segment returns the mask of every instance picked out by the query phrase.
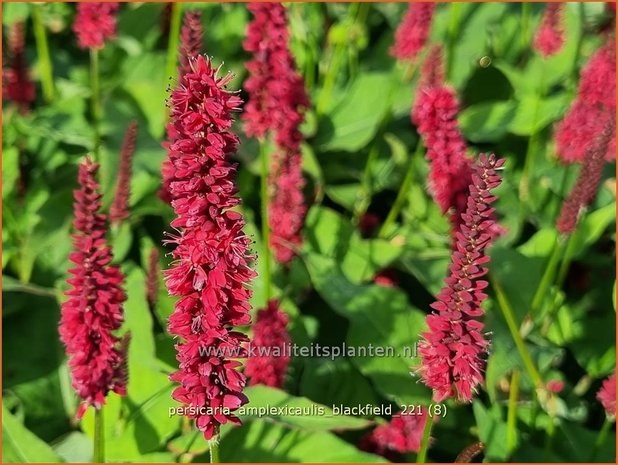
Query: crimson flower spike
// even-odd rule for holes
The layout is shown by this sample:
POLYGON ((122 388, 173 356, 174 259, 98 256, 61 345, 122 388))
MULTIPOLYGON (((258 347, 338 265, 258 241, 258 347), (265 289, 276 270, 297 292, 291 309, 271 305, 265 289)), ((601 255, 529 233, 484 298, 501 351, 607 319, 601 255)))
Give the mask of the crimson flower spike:
POLYGON ((131 121, 126 131, 120 155, 120 159, 115 196, 110 209, 110 222, 118 224, 129 216, 130 183, 132 174, 132 161, 135 150, 136 141, 138 126, 136 121, 131 121))
POLYGON ((26 60, 24 46, 24 22, 17 22, 10 26, 9 33, 9 55, 8 59, 9 69, 3 69, 3 98, 8 100, 14 102, 22 113, 26 113, 30 104, 34 101, 36 96, 34 83, 30 80, 30 75, 26 60))
POLYGON ((61 340, 64 344, 68 355, 73 387, 82 401, 76 417, 81 418, 89 405, 101 409, 109 390, 121 395, 126 395, 127 374, 126 369, 126 349, 121 339, 114 335, 123 322, 122 304, 127 299, 122 288, 124 276, 118 267, 110 265, 112 252, 106 241, 106 216, 100 212, 102 195, 98 192, 99 185, 96 180, 98 166, 88 158, 80 164, 78 178, 80 189, 74 191, 74 227, 76 232, 73 236, 74 251, 68 256, 75 267, 69 270, 72 277, 66 280, 70 287, 66 294, 69 298, 62 304, 59 331, 61 340))
POLYGON ((443 82, 444 77, 441 48, 436 46, 429 53, 425 63, 410 119, 415 124, 427 150, 426 155, 430 163, 429 190, 443 213, 450 212, 450 219, 454 232, 461 222, 461 215, 466 207, 466 200, 472 172, 472 161, 466 154, 467 147, 457 120, 459 105, 455 90, 443 82))
POLYGON ((544 57, 549 57, 559 52, 563 47, 565 40, 565 34, 563 25, 564 17, 564 4, 558 3, 548 3, 546 7, 539 27, 535 35, 534 44, 535 49, 544 57))
POLYGON ((435 9, 435 4, 427 2, 415 2, 409 4, 408 10, 396 31, 395 36, 395 42, 390 50, 391 55, 401 61, 411 61, 415 59, 419 53, 424 47, 431 31, 432 21, 435 9))
POLYGON ((604 380, 601 387, 596 396, 599 401, 602 405, 606 412, 609 417, 615 419, 616 413, 616 377, 615 372, 605 380, 604 380))
POLYGON ((287 330, 288 319, 286 313, 280 309, 279 300, 274 299, 269 301, 266 308, 257 311, 257 318, 253 328, 253 340, 252 345, 256 353, 250 354, 246 364, 245 374, 250 378, 249 385, 261 384, 281 388, 284 384, 286 372, 290 359, 286 351, 291 340, 287 330), (267 351, 271 351, 269 355, 261 355, 267 351))
POLYGON ((466 209, 462 216, 463 222, 456 234, 456 240, 445 284, 431 307, 438 312, 426 317, 428 327, 419 346, 421 361, 419 369, 423 382, 434 391, 433 400, 437 403, 454 396, 461 401, 470 401, 477 386, 483 382, 484 376, 485 357, 489 344, 482 332, 484 325, 479 319, 484 313, 481 306, 487 296, 483 291, 488 285, 487 281, 479 279, 487 273, 486 264, 490 261, 485 251, 495 236, 492 231, 495 227, 493 217, 494 209, 490 206, 497 198, 490 192, 502 182, 497 172, 504 164, 504 160, 497 160, 494 155, 481 154, 474 167, 466 209))
MULTIPOLYGON (((577 95, 573 104, 562 121, 557 126, 555 134, 557 156, 562 162, 567 163, 581 162, 584 158, 591 141, 595 140, 602 131, 608 118, 616 113, 616 51, 615 40, 614 36, 608 36, 604 45, 596 51, 582 70, 577 95)), ((616 146, 614 136, 608 145, 605 156, 607 160, 615 159, 616 146)))
POLYGON ((117 23, 116 15, 119 9, 119 3, 115 2, 85 2, 81 3, 77 3, 77 13, 73 25, 73 30, 77 36, 79 47, 83 49, 103 49, 106 41, 115 37, 116 33, 117 23))
POLYGON ((169 377, 180 385, 172 393, 173 398, 187 407, 198 407, 187 411, 186 415, 194 421, 207 440, 217 435, 220 425, 228 423, 241 424, 234 411, 247 402, 243 389, 246 383, 245 376, 237 370, 242 364, 233 358, 245 357, 248 337, 232 328, 250 323, 250 290, 246 287, 256 274, 247 264, 253 257, 248 250, 252 240, 242 231, 245 225, 243 217, 235 208, 240 204, 235 183, 236 166, 230 161, 237 148, 239 138, 231 131, 233 111, 237 111, 242 103, 237 94, 224 89, 232 79, 231 75, 219 76, 210 59, 200 56, 189 60, 191 70, 181 77, 169 100, 171 120, 176 136, 168 151, 173 176, 170 188, 175 218, 170 225, 178 232, 166 242, 175 245, 173 266, 164 272, 168 293, 178 298, 168 324, 169 333, 177 338, 176 348, 179 369, 169 377))
POLYGON ((244 86, 250 97, 242 116, 247 134, 261 139, 271 131, 276 146, 269 179, 269 211, 270 245, 278 262, 286 264, 293 259, 295 252, 302 242, 301 232, 306 212, 303 191, 305 181, 302 175, 302 164, 301 145, 303 136, 299 128, 304 120, 304 109, 310 105, 302 76, 297 72, 295 63, 289 48, 287 9, 280 3, 250 3, 249 9, 255 17, 249 25, 243 46, 246 51, 253 53, 253 57, 246 65, 249 75, 244 86))
POLYGON ((389 459, 395 459, 394 453, 403 454, 411 452, 418 453, 420 449, 422 437, 426 422, 429 418, 427 410, 424 406, 420 412, 405 413, 401 412, 397 414, 387 423, 379 425, 373 430, 361 438, 359 448, 368 452, 383 456, 389 459))
POLYGON ((564 202, 558 219, 556 225, 559 232, 565 234, 569 234, 575 231, 577 223, 581 210, 590 204, 594 199, 601 177, 608 146, 615 137, 615 115, 610 115, 605 127, 600 136, 589 146, 576 182, 572 190, 564 202))
MULTIPOLYGON (((190 61, 201 53, 203 30, 200 11, 187 11, 184 16, 180 39, 179 52, 180 57, 179 60, 180 64, 178 68, 178 80, 182 79, 184 75, 188 74, 191 70, 190 61)), ((170 189, 170 185, 173 180, 173 174, 174 170, 171 164, 171 160, 167 157, 163 162, 161 167, 162 181, 162 187, 158 195, 165 203, 171 203, 172 198, 170 189)), ((176 132, 173 124, 167 124, 167 139, 163 145, 169 152, 169 147, 174 141, 176 137, 176 132)))
POLYGON ((203 32, 201 11, 197 10, 188 11, 184 14, 183 23, 180 40, 180 55, 179 77, 190 71, 190 59, 195 57, 201 53, 203 32))

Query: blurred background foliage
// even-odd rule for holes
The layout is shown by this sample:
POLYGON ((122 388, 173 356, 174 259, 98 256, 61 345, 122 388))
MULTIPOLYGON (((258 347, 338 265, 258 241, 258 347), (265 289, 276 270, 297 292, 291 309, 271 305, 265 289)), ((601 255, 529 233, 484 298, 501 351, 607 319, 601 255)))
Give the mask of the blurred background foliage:
MULTIPOLYGON (((615 368, 615 165, 608 165, 595 202, 579 226, 574 243, 574 259, 562 287, 550 286, 539 311, 532 315, 529 308, 553 246, 556 216, 579 168, 562 166, 555 158, 552 127, 562 117, 575 96, 580 68, 603 40, 595 31, 608 20, 603 3, 566 5, 567 42, 560 53, 545 61, 530 48, 543 4, 491 3, 440 4, 434 20, 430 41, 443 44, 449 57, 448 81, 457 89, 462 107, 458 120, 473 152, 492 151, 508 159, 496 209, 507 232, 491 250, 491 275, 501 286, 543 379, 564 381, 564 391, 535 412, 533 387, 492 290, 486 320, 492 341, 485 389, 469 407, 448 403, 449 413, 434 427, 431 460, 449 461, 474 440, 486 442, 485 458, 494 461, 588 461, 605 414, 594 397, 601 380, 615 368), (514 424, 507 424, 508 384, 514 369, 521 373, 520 401, 514 424), (519 189, 529 139, 535 137, 534 167, 522 196, 519 189), (555 418, 557 428, 547 433, 555 418)), ((304 167, 309 205, 301 256, 287 269, 276 269, 275 282, 296 344, 411 346, 424 329, 424 317, 444 278, 450 253, 448 222, 426 192, 427 164, 409 115, 419 72, 397 64, 387 51, 407 5, 395 3, 289 3, 292 49, 313 101, 304 126, 304 167), (413 179, 398 221, 370 231, 358 227, 371 214, 383 222, 409 169, 413 179), (385 267, 394 270, 399 286, 387 289, 371 281, 385 267)), ((3 32, 14 22, 26 21, 26 54, 37 88, 37 100, 31 112, 22 115, 6 101, 3 108, 2 198, 3 278, 3 461, 89 461, 92 454, 92 412, 78 425, 73 422, 76 404, 57 330, 71 246, 72 191, 76 186, 77 162, 94 147, 89 108, 88 54, 77 47, 71 26, 75 11, 74 3, 3 3, 3 32), (44 102, 39 81, 42 63, 37 58, 31 16, 40 13, 48 35, 54 73, 55 97, 44 102)), ((207 445, 181 417, 168 417, 172 384, 167 377, 175 365, 173 341, 164 329, 173 304, 161 279, 158 303, 151 309, 146 300, 145 276, 150 250, 161 248, 161 268, 169 266, 161 241, 174 212, 158 198, 167 91, 167 34, 163 27, 165 3, 121 4, 117 37, 101 53, 103 109, 101 179, 105 209, 112 200, 122 138, 130 119, 139 121, 129 219, 110 232, 116 260, 127 274, 126 328, 132 332, 129 360, 130 381, 127 397, 109 396, 105 414, 108 461, 207 462, 207 445)), ((249 405, 374 404, 428 404, 431 392, 409 375, 416 358, 294 359, 283 391, 264 387, 248 388, 249 405)), ((358 440, 378 418, 276 417, 246 418, 243 426, 222 429, 221 461, 263 462, 330 461, 364 462, 385 460, 357 449, 358 440)), ((244 4, 186 3, 181 8, 203 10, 204 52, 237 76, 229 88, 241 88, 246 74, 242 43, 249 14, 244 4)), ((241 138, 238 181, 245 215, 259 256, 259 149, 236 124, 241 138)), ((614 435, 596 451, 596 460, 615 460, 614 435)), ((254 282, 254 308, 265 305, 260 277, 254 282)))

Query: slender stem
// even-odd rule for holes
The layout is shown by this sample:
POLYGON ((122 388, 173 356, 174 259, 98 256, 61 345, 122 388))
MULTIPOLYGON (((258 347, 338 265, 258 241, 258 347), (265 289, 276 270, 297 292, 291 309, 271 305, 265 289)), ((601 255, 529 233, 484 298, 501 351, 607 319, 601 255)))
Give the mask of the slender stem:
POLYGON ((219 455, 219 442, 218 435, 214 435, 213 438, 208 441, 210 454, 210 463, 218 463, 220 462, 219 455))
POLYGON ((90 49, 90 70, 91 88, 92 96, 91 100, 93 125, 94 129, 94 154, 95 160, 98 159, 100 146, 100 131, 101 111, 100 88, 99 65, 99 49, 90 49))
POLYGON ((44 98, 46 102, 50 102, 54 99, 55 92, 53 76, 53 67, 50 55, 46 32, 41 13, 42 5, 33 5, 32 12, 35 39, 39 64, 39 69, 44 98))
POLYGON ((530 312, 533 317, 535 317, 547 293, 549 286, 553 283, 556 273, 561 251, 560 242, 556 236, 548 262, 538 287, 534 295, 531 305, 530 312))
POLYGON ((430 440, 431 431, 433 424, 433 419, 429 417, 428 412, 425 417, 426 419, 425 425, 424 427, 423 434, 419 451, 417 456, 416 463, 425 463, 430 440))
POLYGON ((322 88, 318 98, 316 109, 316 113, 318 117, 324 114, 330 103, 332 93, 337 77, 339 74, 339 69, 346 50, 345 43, 341 42, 336 46, 330 61, 330 65, 326 74, 322 88))
POLYGON ((519 370, 515 369, 512 374, 510 386, 507 419, 507 434, 506 439, 507 443, 506 445, 508 453, 512 453, 516 446, 517 434, 516 422, 517 418, 517 406, 519 394, 519 386, 520 374, 519 370))
POLYGON ((555 416, 551 413, 548 420, 547 428, 546 430, 547 432, 544 451, 545 457, 544 461, 549 461, 549 457, 551 450, 553 441, 555 434, 555 416))
POLYGON ((521 12, 521 24, 520 28, 521 34, 521 44, 525 59, 527 53, 529 38, 529 27, 530 9, 531 7, 529 2, 524 1, 521 5, 522 5, 521 12))
POLYGON ((605 442, 609 431, 611 427, 614 422, 607 417, 606 417, 602 427, 598 435, 592 450, 590 457, 589 462, 594 462, 598 453, 599 449, 605 442))
POLYGON ((461 3, 457 2, 452 2, 450 5, 449 17, 448 36, 448 45, 447 68, 447 76, 450 77, 451 75, 454 52, 454 48, 456 43, 460 25, 461 7, 461 3))
POLYGON ((514 313, 509 303, 499 282, 494 278, 489 278, 495 291, 499 305, 509 328, 512 337, 526 369, 534 384, 537 389, 545 387, 541 376, 536 367, 521 335, 515 319, 514 313))
POLYGON ((170 79, 176 75, 177 58, 179 46, 182 11, 182 6, 181 2, 172 2, 172 7, 168 40, 168 46, 166 68, 166 78, 170 79))
POLYGON ((563 284, 569 269, 575 251, 576 243, 576 231, 569 236, 561 265, 560 266, 556 282, 557 287, 561 288, 563 284))
POLYGON ((376 139, 370 148, 367 160, 358 192, 354 208, 353 221, 356 225, 360 218, 366 211, 371 201, 372 189, 372 168, 379 154, 378 145, 378 140, 376 139))
POLYGON ((398 192, 395 200, 387 216, 378 233, 378 237, 384 238, 397 218, 405 203, 411 186, 414 179, 414 160, 421 151, 423 146, 422 140, 419 136, 419 140, 414 155, 410 157, 406 174, 398 192))
POLYGON ((104 436, 103 413, 103 405, 99 409, 95 409, 94 424, 94 448, 93 463, 105 463, 104 442, 104 436))
POLYGON ((542 100, 545 94, 544 90, 545 62, 541 63, 541 70, 537 95, 537 99, 532 116, 532 132, 528 140, 528 144, 527 148, 522 176, 520 181, 519 190, 520 198, 526 203, 529 199, 530 177, 534 170, 534 163, 540 142, 540 133, 536 129, 537 121, 539 114, 542 100))
POLYGON ((264 264, 264 281, 266 302, 271 299, 271 266, 270 243, 269 208, 269 191, 268 187, 269 167, 269 158, 268 147, 265 141, 261 140, 260 145, 261 173, 261 204, 262 226, 262 253, 264 264))

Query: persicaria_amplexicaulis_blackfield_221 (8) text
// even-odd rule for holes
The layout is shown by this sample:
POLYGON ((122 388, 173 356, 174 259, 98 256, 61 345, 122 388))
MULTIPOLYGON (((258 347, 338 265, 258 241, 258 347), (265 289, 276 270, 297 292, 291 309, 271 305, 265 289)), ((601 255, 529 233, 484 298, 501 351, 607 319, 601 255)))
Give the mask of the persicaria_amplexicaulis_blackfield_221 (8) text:
POLYGON ((172 397, 186 406, 206 407, 207 413, 189 412, 206 439, 210 439, 217 434, 221 424, 241 422, 232 412, 248 401, 243 392, 247 380, 239 370, 241 362, 220 355, 234 353, 243 358, 248 337, 232 328, 250 323, 250 290, 246 287, 256 274, 247 264, 253 259, 249 251, 251 240, 243 231, 245 223, 241 214, 233 208, 240 204, 235 183, 236 166, 229 161, 238 146, 238 138, 231 130, 232 112, 238 110, 242 102, 238 96, 224 87, 232 80, 232 75, 220 76, 210 59, 200 56, 189 59, 190 70, 181 76, 170 98, 171 120, 176 136, 167 153, 174 171, 170 187, 175 218, 170 225, 178 232, 169 236, 168 244, 174 245, 172 267, 164 272, 169 294, 178 297, 173 314, 169 318, 168 331, 177 338, 176 349, 179 368, 170 379, 181 384, 173 392, 172 397), (220 356, 205 355, 207 346, 220 356))
POLYGON ((484 324, 479 319, 484 315, 481 306, 487 296, 483 291, 488 285, 487 281, 479 279, 487 273, 485 265, 490 260, 485 251, 492 240, 494 224, 492 204, 497 198, 490 192, 501 184, 501 178, 496 172, 504 166, 504 160, 497 160, 495 156, 481 154, 473 169, 466 210, 462 215, 462 222, 455 235, 455 244, 445 284, 431 307, 438 312, 427 316, 426 320, 428 328, 419 344, 418 352, 421 358, 420 372, 423 382, 434 391, 433 398, 437 403, 453 396, 461 401, 470 401, 476 388, 484 379, 485 358, 489 342, 483 335, 484 324))
POLYGON ((126 353, 121 340, 113 333, 119 329, 123 321, 122 305, 126 298, 122 285, 124 277, 119 268, 111 265, 112 253, 105 237, 107 231, 106 216, 99 211, 101 207, 101 196, 96 178, 99 165, 87 158, 79 165, 78 180, 80 188, 74 191, 74 250, 68 258, 76 266, 68 271, 73 276, 67 279, 70 288, 66 293, 68 300, 62 304, 59 331, 61 340, 64 344, 68 355, 73 387, 82 400, 76 416, 80 419, 89 405, 101 409, 110 390, 122 395, 126 395, 126 353))

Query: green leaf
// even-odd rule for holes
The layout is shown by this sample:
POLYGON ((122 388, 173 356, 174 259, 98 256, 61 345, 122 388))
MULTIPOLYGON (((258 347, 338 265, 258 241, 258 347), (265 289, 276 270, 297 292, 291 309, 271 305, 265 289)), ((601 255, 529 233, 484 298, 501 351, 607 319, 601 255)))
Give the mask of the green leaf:
POLYGON ((523 96, 517 103, 517 109, 512 120, 508 126, 509 131, 520 136, 529 136, 539 131, 552 122, 561 118, 569 104, 568 96, 564 93, 541 99, 537 96, 527 95, 523 96))
POLYGON ((54 451, 44 442, 22 425, 3 405, 2 412, 2 436, 3 440, 2 455, 2 462, 5 463, 51 462, 56 463, 61 461, 54 451))
POLYGON ((259 385, 247 388, 244 393, 249 399, 249 403, 242 407, 239 413, 239 417, 246 419, 265 417, 276 423, 280 423, 289 427, 301 429, 305 431, 323 431, 337 429, 360 429, 366 427, 370 424, 368 420, 344 415, 335 415, 330 407, 321 405, 303 397, 296 397, 278 389, 259 385), (267 412, 262 414, 258 413, 252 409, 270 410, 272 408, 287 408, 293 414, 267 412))
POLYGON ((222 439, 220 451, 222 462, 249 462, 256 463, 271 462, 286 463, 309 462, 346 462, 350 463, 385 462, 386 460, 381 457, 363 452, 334 434, 322 431, 314 432, 298 430, 290 430, 279 424, 273 424, 265 420, 254 420, 240 428, 232 428, 222 439))
POLYGON ((474 142, 491 142, 496 141, 503 137, 509 130, 509 126, 517 111, 517 102, 511 101, 506 101, 484 102, 473 105, 463 110, 459 115, 459 121, 462 131, 466 138, 474 142))
POLYGON ((479 399, 473 402, 473 411, 479 430, 479 438, 485 445, 485 449, 484 453, 486 458, 491 461, 504 461, 508 458, 509 452, 507 449, 507 425, 502 419, 499 405, 494 404, 491 409, 486 409, 479 399))
POLYGON ((403 292, 394 288, 386 288, 375 285, 358 285, 350 282, 337 267, 333 260, 316 254, 309 254, 304 258, 314 286, 323 299, 339 314, 350 320, 350 327, 346 339, 346 344, 358 351, 358 356, 349 358, 362 373, 372 379, 375 388, 387 398, 401 405, 429 400, 430 391, 414 379, 412 374, 413 366, 417 364, 415 346, 425 326, 423 313, 409 305, 403 292), (375 348, 383 348, 385 356, 381 356, 376 352, 371 356, 361 356, 360 350, 366 350, 370 345, 375 348))
POLYGON ((360 73, 342 97, 340 102, 327 116, 326 122, 321 122, 316 139, 316 143, 322 151, 334 151, 339 150, 353 152, 360 150, 372 140, 378 129, 380 123, 384 117, 389 106, 391 98, 389 93, 393 86, 393 81, 389 73, 360 73))
POLYGON ((6 200, 13 191, 19 178, 19 151, 14 147, 5 147, 2 152, 2 198, 6 200))
POLYGON ((81 432, 73 431, 64 436, 53 445, 54 450, 64 461, 73 463, 78 462, 86 463, 92 461, 93 457, 93 441, 81 432))

